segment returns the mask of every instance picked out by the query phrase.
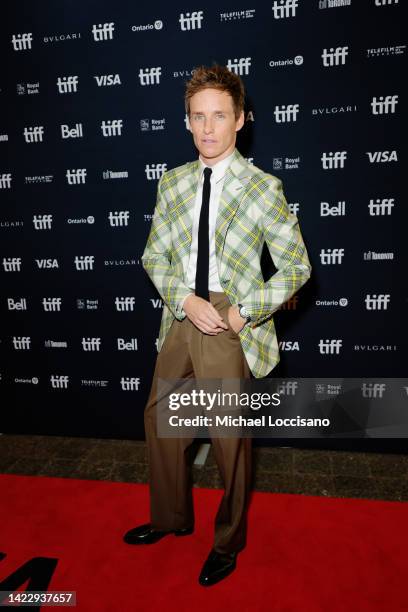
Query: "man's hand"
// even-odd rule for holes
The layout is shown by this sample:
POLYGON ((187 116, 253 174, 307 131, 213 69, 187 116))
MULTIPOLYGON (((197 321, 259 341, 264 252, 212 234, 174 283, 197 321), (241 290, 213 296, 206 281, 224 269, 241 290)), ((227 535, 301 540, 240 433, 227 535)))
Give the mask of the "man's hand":
POLYGON ((234 305, 229 307, 227 315, 229 323, 232 329, 238 334, 243 328, 246 322, 244 318, 239 314, 239 310, 238 306, 234 305))
POLYGON ((229 328, 228 326, 211 303, 195 295, 190 295, 184 300, 183 308, 187 316, 196 327, 202 332, 209 335, 215 335, 229 328))

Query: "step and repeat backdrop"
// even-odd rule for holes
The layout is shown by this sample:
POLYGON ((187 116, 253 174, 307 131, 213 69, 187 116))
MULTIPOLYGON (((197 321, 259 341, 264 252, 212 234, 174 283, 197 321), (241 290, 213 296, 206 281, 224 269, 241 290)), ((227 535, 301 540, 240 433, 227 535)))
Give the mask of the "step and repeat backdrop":
MULTIPOLYGON (((82 1, 11 2, 1 20, 0 128, 1 392, 1 432, 144 438, 143 411, 152 379, 163 303, 140 263, 153 215, 158 179, 166 170, 197 158, 184 109, 184 87, 197 65, 218 62, 241 76, 247 89, 245 122, 236 146, 250 162, 281 179, 291 212, 297 214, 313 268, 311 280, 275 316, 282 362, 271 373, 271 377, 402 377, 406 375, 407 282, 406 249, 406 140, 402 135, 407 102, 403 88, 407 54, 402 0, 288 0, 211 3, 82 1)), ((267 250, 263 258, 265 280, 274 272, 267 250)))

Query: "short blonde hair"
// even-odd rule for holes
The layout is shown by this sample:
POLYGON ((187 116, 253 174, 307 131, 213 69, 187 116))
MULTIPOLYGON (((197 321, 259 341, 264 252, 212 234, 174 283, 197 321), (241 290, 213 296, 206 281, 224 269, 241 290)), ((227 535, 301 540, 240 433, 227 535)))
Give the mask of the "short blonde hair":
POLYGON ((243 83, 240 77, 236 74, 230 71, 227 67, 214 64, 212 67, 202 66, 195 68, 191 79, 186 83, 185 100, 185 107, 188 117, 190 114, 190 100, 193 95, 202 90, 207 88, 211 88, 227 92, 232 98, 235 116, 237 120, 244 108, 245 91, 243 83))

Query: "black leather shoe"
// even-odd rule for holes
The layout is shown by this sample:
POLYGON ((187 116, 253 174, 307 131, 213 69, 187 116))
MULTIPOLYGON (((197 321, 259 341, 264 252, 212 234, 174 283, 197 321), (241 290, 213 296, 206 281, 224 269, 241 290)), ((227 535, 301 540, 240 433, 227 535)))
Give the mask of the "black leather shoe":
POLYGON ((204 564, 199 577, 199 583, 203 586, 210 586, 215 584, 229 575, 235 569, 237 553, 236 552, 228 554, 222 554, 212 550, 204 564))
POLYGON ((125 533, 123 537, 124 542, 128 544, 152 544, 158 541, 167 535, 172 534, 179 536, 189 535, 193 533, 193 528, 188 528, 166 531, 156 530, 152 529, 151 524, 148 523, 132 529, 125 533))

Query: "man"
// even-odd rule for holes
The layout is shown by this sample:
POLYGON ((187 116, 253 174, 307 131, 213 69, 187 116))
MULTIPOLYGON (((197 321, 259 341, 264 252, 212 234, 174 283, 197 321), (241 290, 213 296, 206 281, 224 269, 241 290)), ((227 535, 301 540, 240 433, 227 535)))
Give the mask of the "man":
MULTIPOLYGON (((193 438, 159 438, 156 433, 157 405, 160 400, 157 390, 157 379, 209 378, 236 378, 263 377, 275 367, 280 359, 272 314, 308 280, 311 268, 296 217, 289 211, 279 179, 246 162, 235 147, 237 133, 244 124, 244 88, 240 77, 221 66, 202 67, 196 70, 186 88, 185 101, 190 127, 200 159, 165 172, 159 181, 157 199, 151 229, 142 259, 143 264, 164 302, 156 363, 150 395, 145 410, 145 426, 150 468, 151 522, 132 529, 125 534, 124 541, 129 544, 152 544, 168 534, 179 536, 191 534, 194 528, 190 448, 193 438), (266 283, 263 279, 259 259, 265 241, 277 270, 266 283)), ((215 520, 214 545, 199 575, 199 583, 206 587, 220 581, 235 569, 237 555, 246 544, 246 523, 251 471, 251 439, 212 438, 213 451, 222 477, 225 490, 215 520)))

